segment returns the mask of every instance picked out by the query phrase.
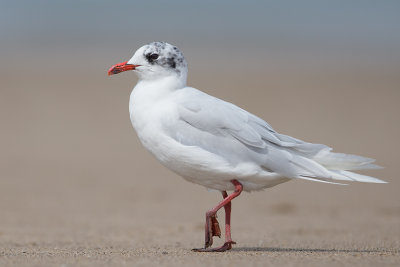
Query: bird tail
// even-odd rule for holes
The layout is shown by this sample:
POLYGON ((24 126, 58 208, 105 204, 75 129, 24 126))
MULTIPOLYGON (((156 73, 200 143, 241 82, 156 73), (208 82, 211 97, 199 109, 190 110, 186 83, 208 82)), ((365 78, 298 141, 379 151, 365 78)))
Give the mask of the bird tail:
POLYGON ((308 179, 314 179, 326 181, 329 180, 353 181, 371 183, 387 183, 384 181, 373 177, 352 172, 352 171, 356 170, 377 169, 381 169, 382 167, 373 163, 375 161, 374 159, 355 155, 339 153, 334 153, 329 150, 331 149, 323 149, 312 158, 316 162, 326 168, 331 176, 330 179, 322 178, 308 177, 308 179))
POLYGON ((322 149, 317 153, 310 157, 306 157, 301 155, 292 156, 291 160, 292 166, 297 169, 296 179, 297 178, 319 182, 335 184, 343 184, 334 181, 352 181, 372 183, 387 183, 384 181, 373 177, 352 172, 355 170, 376 169, 383 168, 373 163, 376 160, 360 156, 331 152, 331 148, 326 147, 322 149))
POLYGON ((330 152, 330 149, 323 149, 317 154, 312 159, 324 166, 326 168, 330 170, 356 170, 375 169, 379 169, 383 167, 372 163, 376 160, 375 159, 354 155, 349 154, 337 153, 330 152))

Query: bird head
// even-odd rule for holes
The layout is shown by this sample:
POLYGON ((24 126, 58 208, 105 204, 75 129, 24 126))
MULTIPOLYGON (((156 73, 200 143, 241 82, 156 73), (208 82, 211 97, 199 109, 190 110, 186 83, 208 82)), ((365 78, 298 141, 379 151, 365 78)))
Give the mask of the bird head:
POLYGON ((165 42, 152 42, 138 49, 130 60, 112 66, 108 71, 108 75, 117 74, 124 71, 133 70, 139 77, 139 79, 148 80, 153 80, 164 77, 173 76, 177 76, 177 78, 186 80, 187 72, 187 64, 183 55, 176 46, 174 46, 165 42))

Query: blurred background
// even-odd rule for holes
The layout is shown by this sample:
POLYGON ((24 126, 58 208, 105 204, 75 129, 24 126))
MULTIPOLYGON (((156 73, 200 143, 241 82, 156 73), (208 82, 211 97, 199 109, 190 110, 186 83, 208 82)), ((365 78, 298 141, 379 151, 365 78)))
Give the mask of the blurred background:
POLYGON ((11 247, 53 244, 95 244, 141 246, 160 246, 172 244, 183 248, 202 244, 204 212, 220 201, 220 195, 185 181, 163 167, 140 145, 129 119, 128 102, 130 92, 137 80, 132 72, 109 77, 105 74, 111 65, 128 60, 139 47, 152 41, 166 41, 180 47, 189 63, 188 84, 238 105, 268 121, 278 131, 307 141, 331 145, 335 152, 358 154, 374 158, 386 168, 364 173, 389 181, 387 185, 353 184, 343 187, 300 181, 290 182, 259 193, 244 194, 233 203, 233 235, 246 246, 308 247, 344 247, 364 242, 359 246, 399 248, 400 197, 399 192, 398 162, 400 127, 400 5, 397 1, 198 1, 0 1, 0 8, 0 128, 0 243, 11 247))

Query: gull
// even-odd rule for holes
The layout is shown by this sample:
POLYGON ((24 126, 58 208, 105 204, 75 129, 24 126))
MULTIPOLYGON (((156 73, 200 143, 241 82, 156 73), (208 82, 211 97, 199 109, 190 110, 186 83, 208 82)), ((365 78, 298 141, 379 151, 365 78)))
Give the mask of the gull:
POLYGON ((264 120, 233 104, 209 95, 199 90, 186 85, 188 69, 186 59, 177 47, 165 42, 153 42, 139 48, 130 60, 114 65, 109 70, 107 74, 111 75, 131 70, 138 74, 138 81, 131 94, 129 104, 130 119, 140 141, 163 165, 188 181, 222 192, 223 200, 206 214, 205 233, 205 243, 204 248, 193 249, 198 252, 221 252, 231 249, 234 242, 231 237, 231 201, 245 191, 250 192, 272 187, 285 182, 296 179, 335 184, 341 184, 334 181, 353 181, 373 183, 385 183, 385 181, 372 177, 355 173, 353 170, 376 169, 381 167, 374 164, 374 159, 354 155, 331 152, 332 148, 325 145, 306 142, 277 132, 264 120), (223 207, 225 211, 225 243, 219 247, 211 248, 214 236, 222 236, 217 217, 217 211, 223 207), (227 191, 233 191, 229 196, 227 191))

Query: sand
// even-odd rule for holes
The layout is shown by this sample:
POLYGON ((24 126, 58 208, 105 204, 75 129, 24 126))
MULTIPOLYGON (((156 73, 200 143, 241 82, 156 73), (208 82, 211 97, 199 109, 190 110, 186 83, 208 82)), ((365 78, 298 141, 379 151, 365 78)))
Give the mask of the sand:
MULTIPOLYGON (((136 79, 128 74, 107 78, 104 71, 114 62, 95 61, 92 68, 76 67, 72 64, 78 58, 64 59, 68 64, 46 69, 53 59, 41 59, 39 68, 29 68, 35 58, 26 60, 24 66, 18 65, 18 57, 2 68, 1 77, 2 83, 0 105, 1 136, 0 181, 0 266, 268 266, 400 266, 400 206, 398 170, 400 95, 398 88, 400 81, 396 69, 319 66, 300 68, 284 66, 275 69, 272 64, 256 71, 240 72, 234 67, 220 68, 224 63, 210 67, 193 63, 189 80, 191 84, 237 104, 264 118, 278 131, 306 140, 330 145, 337 151, 374 157, 386 169, 366 172, 388 181, 387 185, 357 184, 339 186, 301 181, 289 182, 262 192, 244 193, 233 202, 232 235, 237 244, 231 251, 224 253, 195 253, 190 250, 203 245, 204 213, 220 200, 220 194, 185 181, 163 167, 142 148, 130 124, 127 108, 129 93, 136 79)), ((219 212, 220 222, 223 225, 223 213, 219 212)), ((223 241, 217 238, 215 242, 220 245, 223 241)))

